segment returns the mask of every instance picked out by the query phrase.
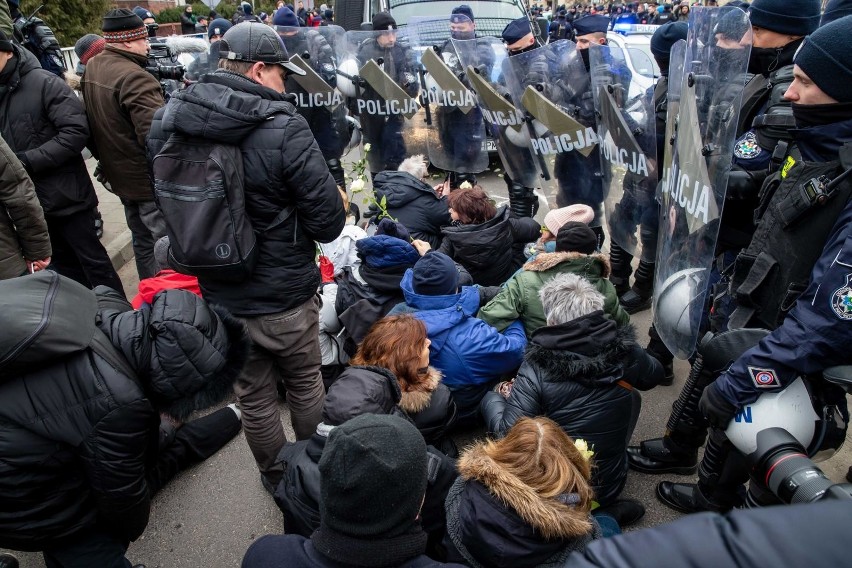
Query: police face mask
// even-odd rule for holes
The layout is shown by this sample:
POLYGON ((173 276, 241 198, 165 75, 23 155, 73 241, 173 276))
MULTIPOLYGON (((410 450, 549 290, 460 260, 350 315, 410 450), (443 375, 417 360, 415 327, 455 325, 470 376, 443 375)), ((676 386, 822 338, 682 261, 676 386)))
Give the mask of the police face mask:
POLYGON ((770 73, 783 66, 791 64, 794 56, 803 39, 795 40, 780 48, 756 48, 752 47, 750 54, 748 66, 748 73, 759 74, 768 76, 770 73))
POLYGON ((843 122, 852 119, 852 103, 831 103, 825 104, 807 105, 792 103, 792 109, 795 123, 797 128, 805 128, 833 124, 843 122))
POLYGON ((459 30, 457 31, 451 31, 451 35, 452 39, 461 40, 467 40, 475 38, 475 31, 471 30, 469 31, 463 31, 459 30))
POLYGON ((581 49, 583 50, 578 50, 581 56, 586 71, 590 71, 590 60, 589 49, 581 49))
POLYGON ((537 43, 534 43, 524 48, 513 50, 508 50, 509 57, 515 56, 535 49, 538 47, 537 43))

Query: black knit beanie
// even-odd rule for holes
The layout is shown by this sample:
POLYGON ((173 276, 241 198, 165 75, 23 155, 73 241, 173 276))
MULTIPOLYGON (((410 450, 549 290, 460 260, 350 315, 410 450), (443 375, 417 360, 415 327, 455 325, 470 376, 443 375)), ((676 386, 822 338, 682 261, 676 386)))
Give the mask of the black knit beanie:
POLYGON ((459 286, 459 274, 458 269, 451 258, 441 252, 430 251, 419 260, 412 269, 412 287, 416 294, 435 296, 456 294, 459 286))
POLYGON ((323 555, 350 565, 367 566, 400 565, 404 559, 416 557, 425 551, 426 538, 417 521, 427 484, 427 453, 424 439, 415 426, 405 419, 396 416, 365 414, 352 419, 331 431, 319 462, 321 498, 320 503, 320 529, 311 537, 314 545, 323 555), (395 565, 382 562, 392 558, 396 560, 395 565))
POLYGON ((592 229, 587 224, 576 222, 568 222, 560 228, 556 238, 556 252, 578 252, 584 254, 590 254, 594 253, 597 247, 597 237, 592 229))
POLYGON ((104 17, 102 26, 103 36, 107 43, 118 43, 148 38, 148 31, 141 18, 132 11, 127 9, 122 8, 109 11, 104 17))
POLYGON ((0 29, 0 52, 14 52, 12 42, 0 29))
POLYGON ((380 12, 373 16, 372 21, 373 30, 378 31, 392 29, 397 29, 397 23, 390 13, 386 12, 380 12))
POLYGON ((798 36, 806 36, 818 28, 820 19, 820 0, 756 0, 750 4, 748 11, 752 25, 782 34, 786 34, 798 36))
POLYGON ((852 0, 830 0, 826 6, 819 25, 822 26, 849 15, 852 15, 852 0))
POLYGON ((852 82, 852 16, 847 16, 821 27, 805 39, 795 56, 794 62, 822 91, 839 102, 852 102, 852 90, 849 86, 852 82))
POLYGON ((668 75, 668 64, 672 47, 677 41, 686 39, 688 28, 687 22, 670 22, 659 27, 651 37, 650 46, 651 51, 657 63, 664 75, 668 75))

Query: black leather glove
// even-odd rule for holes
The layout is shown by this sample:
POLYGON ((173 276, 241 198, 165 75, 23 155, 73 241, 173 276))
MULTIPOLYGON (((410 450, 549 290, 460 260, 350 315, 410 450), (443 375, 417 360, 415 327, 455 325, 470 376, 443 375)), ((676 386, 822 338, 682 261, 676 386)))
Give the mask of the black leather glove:
POLYGON ((699 408, 701 412, 707 419, 710 425, 716 428, 723 430, 727 428, 730 422, 734 417, 738 409, 724 398, 718 390, 715 383, 707 386, 703 393, 699 403, 699 408))

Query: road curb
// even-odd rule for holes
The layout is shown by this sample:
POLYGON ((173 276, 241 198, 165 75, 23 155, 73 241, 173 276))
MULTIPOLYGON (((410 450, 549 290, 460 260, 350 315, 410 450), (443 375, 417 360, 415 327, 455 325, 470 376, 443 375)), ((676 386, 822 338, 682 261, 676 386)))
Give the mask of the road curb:
POLYGON ((129 228, 123 231, 118 235, 109 243, 105 247, 109 257, 116 271, 121 270, 134 256, 132 244, 132 234, 129 228))

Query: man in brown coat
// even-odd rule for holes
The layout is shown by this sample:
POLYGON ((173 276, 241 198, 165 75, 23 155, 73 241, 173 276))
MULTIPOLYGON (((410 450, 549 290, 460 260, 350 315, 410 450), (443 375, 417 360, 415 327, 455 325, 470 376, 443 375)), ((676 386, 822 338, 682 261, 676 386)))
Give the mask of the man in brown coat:
POLYGON ((35 270, 43 269, 50 263, 51 249, 47 226, 40 203, 35 192, 35 187, 20 162, 4 140, 0 137, 0 280, 12 278, 25 274, 28 270, 28 264, 34 265, 35 270))
POLYGON ((125 8, 109 11, 103 21, 103 35, 107 45, 103 52, 89 62, 81 82, 83 95, 96 152, 104 174, 114 193, 120 197, 124 205, 127 222, 133 236, 133 246, 140 279, 151 277, 158 271, 153 254, 154 243, 165 234, 165 220, 156 205, 145 150, 146 140, 155 111, 165 104, 159 82, 145 70, 148 48, 146 27, 137 15, 125 8))

